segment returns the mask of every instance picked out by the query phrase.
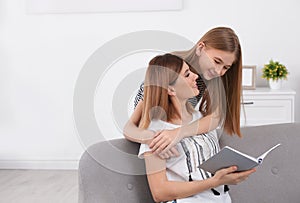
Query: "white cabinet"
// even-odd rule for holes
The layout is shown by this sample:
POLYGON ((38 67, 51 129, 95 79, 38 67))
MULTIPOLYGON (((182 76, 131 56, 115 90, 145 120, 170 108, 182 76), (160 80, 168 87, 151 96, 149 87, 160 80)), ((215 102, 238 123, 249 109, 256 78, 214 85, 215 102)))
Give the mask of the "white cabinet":
POLYGON ((241 122, 241 126, 256 126, 261 125, 283 123, 287 123, 294 122, 294 111, 295 99, 296 91, 288 89, 272 90, 268 88, 258 88, 255 90, 243 90, 243 98, 242 103, 245 104, 241 106, 241 116, 240 118, 241 122))

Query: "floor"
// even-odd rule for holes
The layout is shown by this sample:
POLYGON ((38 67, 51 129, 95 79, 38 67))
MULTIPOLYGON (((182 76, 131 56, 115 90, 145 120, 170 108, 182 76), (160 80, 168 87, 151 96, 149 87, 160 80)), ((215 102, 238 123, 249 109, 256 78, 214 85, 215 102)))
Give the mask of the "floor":
POLYGON ((76 170, 0 170, 0 203, 78 203, 78 178, 76 170))

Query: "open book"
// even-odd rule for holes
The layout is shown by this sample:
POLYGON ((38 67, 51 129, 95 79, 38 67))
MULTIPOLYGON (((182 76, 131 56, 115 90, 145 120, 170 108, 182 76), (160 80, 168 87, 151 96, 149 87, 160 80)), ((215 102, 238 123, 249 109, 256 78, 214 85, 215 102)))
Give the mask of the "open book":
POLYGON ((237 166, 237 171, 243 171, 251 169, 259 165, 263 162, 263 160, 267 155, 270 152, 282 144, 278 144, 274 146, 257 158, 252 157, 239 151, 227 146, 223 148, 223 149, 200 165, 200 168, 213 174, 218 170, 224 168, 226 168, 232 166, 237 166))

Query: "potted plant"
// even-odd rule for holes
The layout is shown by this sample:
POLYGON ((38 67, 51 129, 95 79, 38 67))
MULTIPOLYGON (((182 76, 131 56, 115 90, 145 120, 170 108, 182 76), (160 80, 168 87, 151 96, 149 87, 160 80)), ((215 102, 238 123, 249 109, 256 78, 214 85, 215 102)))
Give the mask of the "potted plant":
POLYGON ((285 79, 287 79, 288 71, 285 65, 282 64, 277 61, 274 61, 271 59, 268 64, 265 64, 262 70, 263 73, 262 78, 268 79, 271 90, 272 89, 280 89, 282 80, 285 79))

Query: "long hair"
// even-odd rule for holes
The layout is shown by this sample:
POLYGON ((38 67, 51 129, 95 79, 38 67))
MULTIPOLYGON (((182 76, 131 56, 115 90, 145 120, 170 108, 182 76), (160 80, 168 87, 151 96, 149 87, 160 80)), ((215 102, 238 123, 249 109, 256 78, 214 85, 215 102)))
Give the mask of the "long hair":
POLYGON ((242 57, 241 46, 238 38, 234 31, 230 28, 224 27, 217 27, 208 31, 197 43, 191 50, 174 52, 174 54, 182 58, 190 64, 198 74, 201 74, 199 64, 199 59, 196 53, 197 46, 202 41, 207 47, 224 51, 234 53, 235 59, 231 67, 222 77, 213 79, 206 82, 205 80, 207 88, 202 97, 199 110, 204 116, 213 113, 220 118, 219 124, 229 135, 236 134, 241 137, 240 126, 240 114, 242 83, 242 57))
POLYGON ((144 83, 144 102, 141 120, 139 126, 139 127, 143 128, 147 128, 153 119, 157 119, 165 121, 169 121, 179 116, 179 112, 176 112, 174 105, 171 101, 168 93, 168 89, 169 85, 175 84, 183 65, 183 59, 177 56, 170 54, 165 54, 154 57, 149 63, 146 73, 144 83))

